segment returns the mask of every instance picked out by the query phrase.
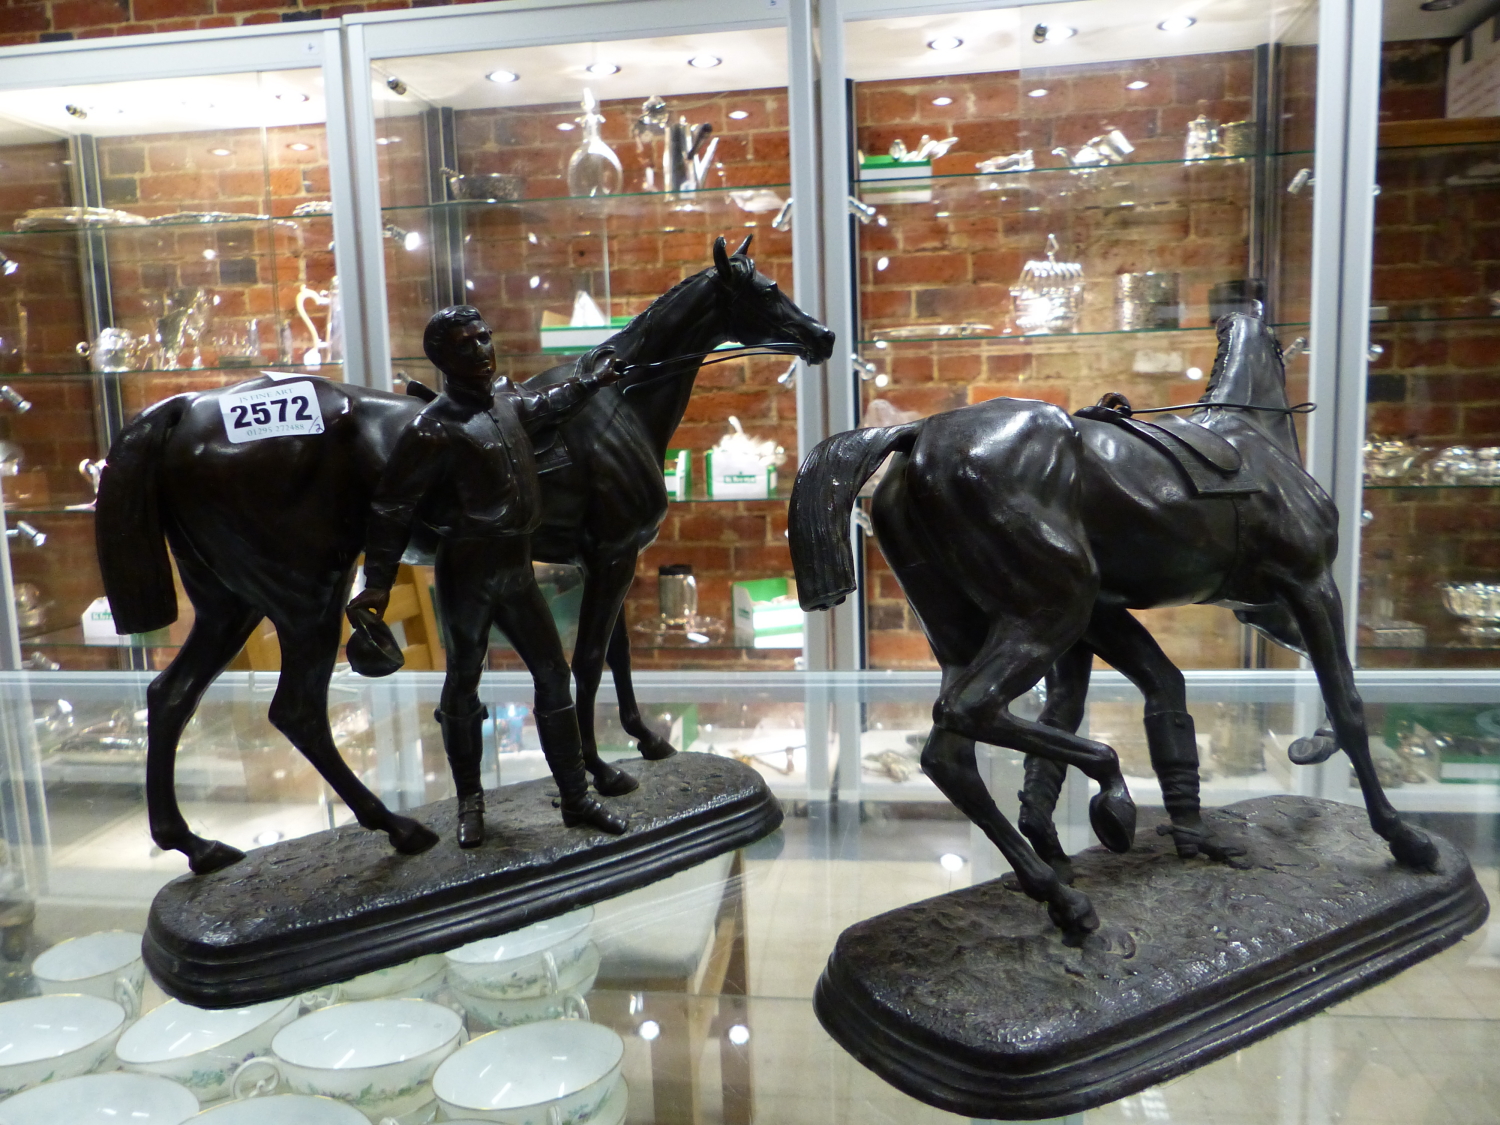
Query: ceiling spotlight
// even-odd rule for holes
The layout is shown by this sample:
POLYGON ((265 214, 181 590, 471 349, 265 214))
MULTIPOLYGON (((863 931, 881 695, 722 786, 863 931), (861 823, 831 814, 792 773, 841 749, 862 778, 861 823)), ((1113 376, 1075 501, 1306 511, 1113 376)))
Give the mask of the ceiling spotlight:
POLYGON ((705 54, 691 57, 688 61, 688 65, 696 68, 705 69, 710 69, 721 65, 722 59, 713 55, 705 54))
POLYGON ((83 108, 74 104, 66 104, 65 109, 68 114, 77 118, 84 119, 88 117, 88 112, 83 108))
POLYGON ((1027 96, 1033 98, 1040 98, 1046 96, 1048 92, 1045 88, 1037 88, 1027 92, 1027 96))
POLYGON ((486 77, 490 81, 499 84, 506 84, 518 81, 519 75, 512 71, 502 69, 498 69, 487 73, 486 77))
POLYGON ((231 149, 223 148, 215 148, 210 150, 210 154, 220 157, 223 157, 232 155, 231 149))
POLYGON ((941 96, 933 99, 931 104, 935 106, 947 106, 952 104, 953 98, 946 96, 941 96))
POLYGON ((570 122, 562 122, 557 125, 557 129, 564 132, 573 131, 576 127, 574 123, 570 122))
POLYGON ((295 103, 305 103, 309 101, 309 95, 298 92, 283 92, 275 95, 276 99, 281 101, 295 103))
POLYGON ((1032 37, 1034 42, 1038 43, 1063 41, 1077 34, 1077 30, 1070 26, 1058 24, 1051 25, 1039 23, 1034 27, 1032 37))
POLYGON ((291 151, 302 152, 309 151, 312 146, 302 142, 294 142, 287 146, 291 151))
POLYGON ((392 76, 387 79, 386 84, 389 89, 399 96, 404 96, 407 92, 408 88, 405 83, 395 76, 392 76))
POLYGON ((617 65, 612 63, 602 62, 589 65, 586 69, 588 73, 599 77, 610 76, 619 73, 621 68, 617 65))
POLYGON ((963 39, 952 36, 942 36, 928 41, 926 45, 930 49, 936 51, 949 51, 957 49, 963 45, 963 39))
POLYGON ((1148 87, 1149 83, 1147 81, 1137 79, 1126 84, 1126 88, 1130 90, 1140 90, 1148 87))
POLYGON ((1160 21, 1157 25, 1158 29, 1169 33, 1185 31, 1195 25, 1196 18, 1188 15, 1176 15, 1160 21))
POLYGON ((728 117, 735 120, 743 120, 749 117, 748 111, 742 110, 733 110, 728 113, 728 117))

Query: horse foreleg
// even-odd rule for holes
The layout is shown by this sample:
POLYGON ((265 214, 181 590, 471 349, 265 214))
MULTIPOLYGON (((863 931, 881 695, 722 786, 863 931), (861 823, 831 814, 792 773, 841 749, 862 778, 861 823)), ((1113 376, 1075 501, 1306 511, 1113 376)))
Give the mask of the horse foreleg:
POLYGON ((1357 690, 1345 642, 1342 604, 1331 576, 1326 572, 1308 587, 1288 582, 1281 593, 1298 622, 1340 747, 1349 757, 1358 778, 1372 828, 1387 841, 1397 862, 1421 870, 1432 870, 1438 861, 1438 850, 1426 833, 1402 821, 1381 787, 1370 752, 1362 702, 1357 690))
MULTIPOLYGON (((1063 882, 1071 884, 1073 880, 1071 862, 1057 835, 1053 815, 1066 775, 1066 765, 1029 754, 1025 760, 1025 780, 1018 795, 1021 805, 1018 826, 1041 858, 1048 862, 1063 882)), ((1069 733, 1076 733, 1084 714, 1093 653, 1080 641, 1060 657, 1046 674, 1046 703, 1038 721, 1069 733)))
POLYGON ((607 652, 607 659, 616 689, 620 718, 623 729, 638 740, 638 750, 647 760, 660 760, 674 755, 677 751, 668 740, 650 728, 643 719, 635 696, 631 674, 630 643, 623 604, 610 635, 607 652))
POLYGON ((619 620, 624 599, 634 575, 635 553, 588 562, 572 664, 578 717, 585 767, 592 776, 596 791, 605 796, 617 796, 633 791, 639 784, 633 776, 603 760, 598 753, 595 729, 595 705, 603 668, 606 646, 615 624, 619 620))
POLYGON ((1066 940, 1077 941, 1099 927, 1099 920, 1088 898, 1062 882, 1053 868, 1030 847, 1025 839, 1009 822, 994 803, 975 762, 975 740, 936 724, 930 733, 921 757, 923 771, 955 806, 985 833, 1012 866, 1021 889, 1034 900, 1046 904, 1051 922, 1063 931, 1066 940))
POLYGON ((242 852, 221 842, 206 839, 191 832, 175 797, 175 756, 183 730, 194 713, 206 689, 242 647, 263 616, 222 588, 211 593, 189 580, 189 567, 182 567, 185 585, 194 596, 196 619, 178 655, 147 689, 148 735, 146 786, 149 826, 154 843, 164 850, 179 850, 187 856, 192 872, 205 875, 245 858, 242 852))
POLYGON ((1194 722, 1187 710, 1185 678, 1142 624, 1126 608, 1096 608, 1085 636, 1090 647, 1102 658, 1129 678, 1145 698, 1144 722, 1152 767, 1161 785, 1163 803, 1171 821, 1158 828, 1158 833, 1173 835, 1179 857, 1194 858, 1200 854, 1233 864, 1244 849, 1219 840, 1202 821, 1199 796, 1199 763, 1194 722))
POLYGON ((269 709, 269 719, 313 765, 355 815, 360 826, 386 832, 397 851, 410 855, 424 851, 439 841, 437 835, 416 820, 393 813, 357 777, 340 755, 329 725, 327 707, 328 686, 338 649, 339 617, 337 612, 312 626, 285 620, 276 621, 282 656, 278 686, 269 709))

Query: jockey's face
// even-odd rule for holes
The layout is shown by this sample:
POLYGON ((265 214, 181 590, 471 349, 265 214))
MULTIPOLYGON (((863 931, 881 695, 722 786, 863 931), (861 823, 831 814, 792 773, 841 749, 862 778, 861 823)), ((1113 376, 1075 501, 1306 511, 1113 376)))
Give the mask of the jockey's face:
POLYGON ((483 320, 457 325, 448 331, 445 340, 442 369, 446 379, 460 383, 472 390, 486 390, 495 377, 495 355, 490 330, 483 320))

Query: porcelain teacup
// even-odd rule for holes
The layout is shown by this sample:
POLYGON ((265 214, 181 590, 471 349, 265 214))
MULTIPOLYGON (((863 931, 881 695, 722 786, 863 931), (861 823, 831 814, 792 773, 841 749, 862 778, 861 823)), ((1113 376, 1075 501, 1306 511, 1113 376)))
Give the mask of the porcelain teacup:
POLYGON ((105 1066, 127 1020, 124 1008, 115 1001, 84 994, 48 995, 0 1003, 0 1097, 5 1097, 44 1083, 86 1074, 105 1066))
POLYGON ((329 1003, 350 1002, 389 998, 414 998, 431 1000, 442 987, 445 962, 443 954, 430 954, 393 966, 362 975, 317 991, 309 995, 316 998, 328 997, 329 1003))
POLYGON ((173 1079, 192 1091, 201 1102, 208 1103, 229 1095, 232 1075, 246 1059, 266 1053, 275 1034, 298 1016, 298 1000, 289 998, 237 1009, 205 1010, 172 999, 147 1013, 121 1036, 114 1051, 124 1069, 173 1079))
POLYGON ((433 1099, 429 1082, 438 1065, 467 1041, 461 1015, 446 1006, 415 999, 385 999, 333 1005, 299 1018, 275 1034, 269 1055, 244 1062, 231 1084, 236 1097, 268 1069, 290 1092, 321 1095, 345 1101, 373 1120, 408 1115, 433 1099))
POLYGON ((590 943, 579 966, 584 974, 580 980, 566 983, 564 990, 539 997, 499 1000, 473 996, 454 988, 452 998, 462 1006, 469 1018, 471 1028, 482 1028, 486 1031, 560 1018, 579 1018, 587 1021, 591 1018, 585 997, 595 984, 600 965, 600 956, 597 947, 590 943))
POLYGON ((476 1039, 437 1069, 432 1086, 448 1118, 466 1118, 512 1125, 586 1125, 598 1118, 619 1084, 624 1045, 618 1034, 602 1025, 567 1019, 543 1022, 492 1032, 476 1039))
POLYGON ((127 1020, 138 1015, 145 974, 141 951, 141 934, 124 931, 103 931, 82 937, 66 940, 41 953, 32 964, 32 974, 43 994, 75 993, 93 995, 118 1002, 125 1009, 127 1020))
POLYGON ((325 1097, 301 1094, 281 1094, 227 1102, 204 1111, 191 1119, 209 1125, 369 1125, 369 1119, 357 1109, 343 1102, 325 1097))
POLYGON ((175 1082, 154 1076, 125 1073, 112 1073, 75 1077, 42 1085, 0 1103, 0 1125, 179 1125, 197 1113, 199 1106, 192 1093, 175 1082))
POLYGON ((589 929, 594 915, 591 906, 502 935, 474 942, 446 953, 448 981, 454 989, 475 997, 503 1000, 542 996, 567 989, 582 975, 578 968, 589 947, 589 929))

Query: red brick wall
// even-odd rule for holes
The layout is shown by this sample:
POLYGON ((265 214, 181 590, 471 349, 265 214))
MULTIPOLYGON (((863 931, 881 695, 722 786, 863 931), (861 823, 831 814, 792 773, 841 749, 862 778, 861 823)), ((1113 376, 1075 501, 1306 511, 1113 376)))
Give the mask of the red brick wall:
MULTIPOLYGON (((1423 448, 1427 459, 1443 446, 1500 446, 1500 323, 1489 295, 1500 291, 1500 183, 1462 183, 1479 164, 1500 162, 1500 144, 1384 150, 1376 170, 1382 191, 1377 205, 1372 303, 1387 308, 1390 321, 1371 324, 1371 339, 1386 349, 1371 365, 1368 425, 1371 439, 1404 439, 1423 448)), ((1441 604, 1438 582, 1496 581, 1500 576, 1500 488, 1424 489, 1366 489, 1363 503, 1372 517, 1362 534, 1363 575, 1387 586, 1397 617, 1425 625, 1432 648, 1422 652, 1365 648, 1361 661, 1370 666, 1495 666, 1500 650, 1440 648, 1461 642, 1457 621, 1441 604)), ((1448 42, 1417 41, 1388 45, 1384 55, 1381 121, 1423 120, 1443 116, 1448 42)))
MULTIPOLYGON (((1216 345, 1206 310, 1210 285, 1247 274, 1250 166, 1240 161, 1183 164, 1186 127, 1200 113, 1220 123, 1252 117, 1253 54, 1234 52, 1057 70, 1039 70, 859 84, 855 98, 860 147, 866 154, 883 154, 897 138, 913 149, 922 135, 958 137, 958 143, 934 165, 935 183, 932 202, 883 203, 877 191, 863 194, 890 222, 859 228, 863 353, 891 382, 884 389, 865 383, 865 402, 877 396, 923 416, 1002 395, 1042 399, 1075 410, 1116 389, 1141 407, 1193 400, 1204 386, 1183 376, 1188 367, 1210 370, 1216 345), (1078 335, 870 344, 886 330, 909 325, 973 322, 992 326, 987 334, 1015 333, 1010 292, 1028 260, 1043 258, 1047 233, 1057 234, 1060 260, 1081 262, 1086 282, 1078 335), (1177 273, 1187 330, 1138 336, 1103 335, 1116 327, 1115 276, 1145 269, 1177 273), (1059 145, 1073 151, 1111 126, 1119 128, 1136 147, 1129 163, 1074 175, 1051 150, 1059 145), (1041 172, 996 176, 989 185, 972 177, 978 160, 1030 147, 1041 172), (1145 352, 1171 353, 1170 372, 1142 374, 1145 352), (1138 79, 1149 85, 1132 91, 1125 84, 1138 79)), ((927 667, 933 664, 924 636, 877 548, 869 550, 867 591, 870 663, 877 667, 927 667)), ((1207 607, 1183 607, 1143 615, 1170 655, 1185 668, 1239 666, 1241 629, 1228 613, 1207 607)), ((1294 248, 1280 319, 1305 318, 1305 266, 1294 248)), ((1306 226, 1311 200, 1289 198, 1287 223, 1293 231, 1306 226)), ((1285 60, 1290 86, 1309 68, 1310 53, 1292 51, 1285 60)), ((1285 107, 1293 134, 1311 107, 1299 92, 1285 107)))
MULTIPOLYGON (((577 289, 586 290, 609 315, 633 316, 682 279, 711 266, 712 240, 722 234, 734 245, 753 233, 751 252, 758 268, 793 296, 790 235, 770 229, 771 213, 742 211, 722 190, 706 191, 689 204, 641 192, 646 169, 659 164, 660 141, 638 146, 629 136, 641 99, 602 102, 602 135, 623 162, 622 193, 607 203, 567 198, 566 167, 582 132, 558 129, 581 114, 576 104, 459 112, 456 119, 461 172, 523 175, 525 204, 463 208, 467 297, 487 315, 504 351, 503 371, 519 380, 562 361, 563 357, 539 353, 542 313, 569 316, 577 289)), ((626 619, 641 622, 657 614, 657 567, 685 562, 696 569, 701 613, 729 624, 732 581, 792 575, 785 535, 785 501, 673 504, 656 543, 640 557, 626 619)), ((754 358, 704 367, 672 446, 694 450, 694 478, 702 482, 704 452, 729 431, 728 416, 738 417, 748 433, 780 443, 788 452, 783 471, 789 485, 796 461, 795 391, 776 383, 788 361, 754 358)), ((770 89, 670 99, 672 114, 714 126, 717 165, 705 186, 713 189, 770 185, 784 199, 789 178, 785 91, 770 89)), ((387 242, 386 262, 396 368, 425 379, 434 377, 420 354, 420 335, 433 304, 428 256, 387 242)), ((382 123, 382 199, 410 204, 424 197, 426 167, 418 119, 407 117, 382 123)), ((795 653, 726 647, 653 649, 637 638, 634 660, 640 666, 749 664, 789 669, 795 653)), ((425 222, 425 210, 397 208, 387 216, 404 228, 425 222)))

